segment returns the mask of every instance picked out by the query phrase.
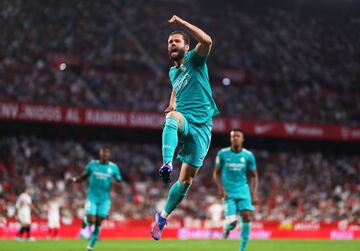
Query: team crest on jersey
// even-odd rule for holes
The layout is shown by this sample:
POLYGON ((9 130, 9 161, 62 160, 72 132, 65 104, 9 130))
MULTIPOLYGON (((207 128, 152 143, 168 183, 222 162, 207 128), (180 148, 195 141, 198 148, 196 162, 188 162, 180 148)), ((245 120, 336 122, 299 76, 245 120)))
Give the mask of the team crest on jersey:
POLYGON ((182 63, 180 67, 181 71, 185 71, 186 69, 186 68, 182 63))
POLYGON ((109 173, 113 172, 112 171, 111 168, 108 168, 107 171, 109 173))
POLYGON ((241 163, 244 163, 245 162, 245 158, 243 157, 241 157, 240 160, 241 163))

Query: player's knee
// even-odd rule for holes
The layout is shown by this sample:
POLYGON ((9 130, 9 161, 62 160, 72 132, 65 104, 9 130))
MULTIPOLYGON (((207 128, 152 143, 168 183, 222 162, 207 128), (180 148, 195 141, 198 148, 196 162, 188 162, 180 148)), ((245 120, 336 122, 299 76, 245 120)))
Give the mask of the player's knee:
POLYGON ((234 228, 236 227, 237 223, 236 219, 235 221, 230 222, 229 225, 234 228))
POLYGON ((179 119, 180 117, 180 113, 175 111, 173 111, 169 112, 166 116, 166 118, 174 118, 179 119))
POLYGON ((176 111, 171 111, 173 112, 169 112, 166 116, 166 118, 173 118, 177 120, 178 120, 179 124, 179 126, 182 126, 183 122, 183 119, 182 114, 176 111))
POLYGON ((103 217, 97 217, 95 223, 95 225, 100 226, 101 226, 102 223, 105 218, 103 217))
POLYGON ((251 222, 252 218, 252 214, 250 213, 244 213, 243 216, 243 221, 246 222, 251 222))
POLYGON ((90 225, 96 224, 95 223, 95 219, 92 217, 88 217, 87 220, 90 225))

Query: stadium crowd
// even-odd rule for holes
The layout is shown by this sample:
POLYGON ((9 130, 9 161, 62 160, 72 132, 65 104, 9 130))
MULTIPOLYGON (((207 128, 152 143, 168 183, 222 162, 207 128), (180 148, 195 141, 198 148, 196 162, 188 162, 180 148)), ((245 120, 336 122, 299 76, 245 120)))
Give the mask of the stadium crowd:
POLYGON ((281 10, 270 9, 263 13, 238 11, 231 4, 223 3, 221 7, 209 5, 205 10, 198 1, 185 8, 179 8, 188 1, 173 2, 144 0, 95 2, 81 0, 75 2, 50 0, 43 6, 31 1, 14 1, 6 0, 0 2, 0 23, 3 28, 0 50, 0 100, 33 102, 139 110, 161 111, 166 107, 171 89, 166 74, 170 64, 166 52, 166 38, 172 27, 165 21, 175 13, 199 25, 211 34, 215 44, 208 62, 214 94, 222 115, 256 119, 285 120, 360 125, 360 91, 358 83, 360 79, 360 43, 360 23, 350 18, 339 24, 324 17, 311 18, 281 10), (229 78, 228 86, 222 84, 223 78, 229 78))
MULTIPOLYGON (((255 216, 257 220, 276 220, 280 221, 293 220, 320 221, 331 222, 344 219, 360 222, 360 180, 356 174, 360 173, 360 160, 358 155, 342 155, 319 153, 307 153, 300 151, 279 151, 255 150, 260 180, 260 186, 259 191, 260 203, 256 210, 255 216)), ((44 208, 49 200, 54 197, 61 197, 64 202, 62 213, 62 218, 82 217, 87 184, 66 184, 65 179, 71 176, 80 174, 90 160, 97 157, 97 150, 101 146, 100 142, 86 142, 67 140, 56 140, 42 139, 35 136, 9 136, 0 141, 0 212, 2 216, 9 217, 14 216, 16 198, 25 186, 30 188, 32 198, 36 208, 34 215, 46 218, 46 213, 44 208)), ((138 219, 147 219, 153 216, 154 210, 162 204, 164 189, 157 172, 161 164, 160 145, 151 144, 108 143, 112 150, 113 160, 119 165, 124 181, 123 187, 119 190, 115 185, 112 194, 113 205, 110 218, 120 220, 127 218, 138 219)), ((208 208, 213 204, 219 202, 215 184, 212 179, 215 155, 219 149, 211 149, 197 178, 184 202, 172 217, 202 219, 206 219, 208 208)), ((175 168, 174 178, 178 175, 179 168, 175 168)))

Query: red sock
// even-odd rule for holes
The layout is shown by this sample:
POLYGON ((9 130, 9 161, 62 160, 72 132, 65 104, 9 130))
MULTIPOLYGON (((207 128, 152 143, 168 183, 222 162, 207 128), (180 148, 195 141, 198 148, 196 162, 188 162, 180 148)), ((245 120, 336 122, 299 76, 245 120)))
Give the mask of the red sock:
POLYGON ((29 226, 26 228, 27 238, 28 240, 31 236, 31 226, 29 226))
POLYGON ((24 230, 25 231, 24 227, 21 227, 17 235, 17 237, 21 238, 23 234, 24 230))
POLYGON ((58 230, 59 229, 55 228, 53 230, 53 238, 56 238, 58 234, 58 230))

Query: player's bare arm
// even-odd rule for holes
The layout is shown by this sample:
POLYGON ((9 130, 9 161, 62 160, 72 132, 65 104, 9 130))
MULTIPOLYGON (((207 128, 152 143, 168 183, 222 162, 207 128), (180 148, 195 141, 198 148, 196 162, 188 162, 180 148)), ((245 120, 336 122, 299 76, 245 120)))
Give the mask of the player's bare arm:
POLYGON ((257 195, 258 183, 258 175, 256 170, 252 170, 250 173, 250 188, 252 200, 253 205, 257 205, 259 203, 257 195))
POLYGON ((84 172, 80 175, 75 177, 70 177, 68 180, 71 182, 76 183, 80 183, 85 180, 90 176, 84 172))
POLYGON ((176 95, 174 91, 172 91, 170 98, 169 106, 166 108, 164 112, 166 113, 164 114, 166 114, 172 111, 175 111, 176 107, 176 95))
POLYGON ((210 52, 212 44, 212 40, 210 36, 202 30, 199 28, 186 21, 175 15, 173 15, 171 19, 170 18, 169 23, 174 24, 176 24, 188 31, 198 42, 198 43, 195 48, 195 50, 196 54, 202 57, 206 57, 210 52))
POLYGON ((224 190, 221 180, 221 169, 217 166, 216 166, 213 172, 213 178, 217 186, 220 198, 226 198, 227 196, 226 192, 224 190))

